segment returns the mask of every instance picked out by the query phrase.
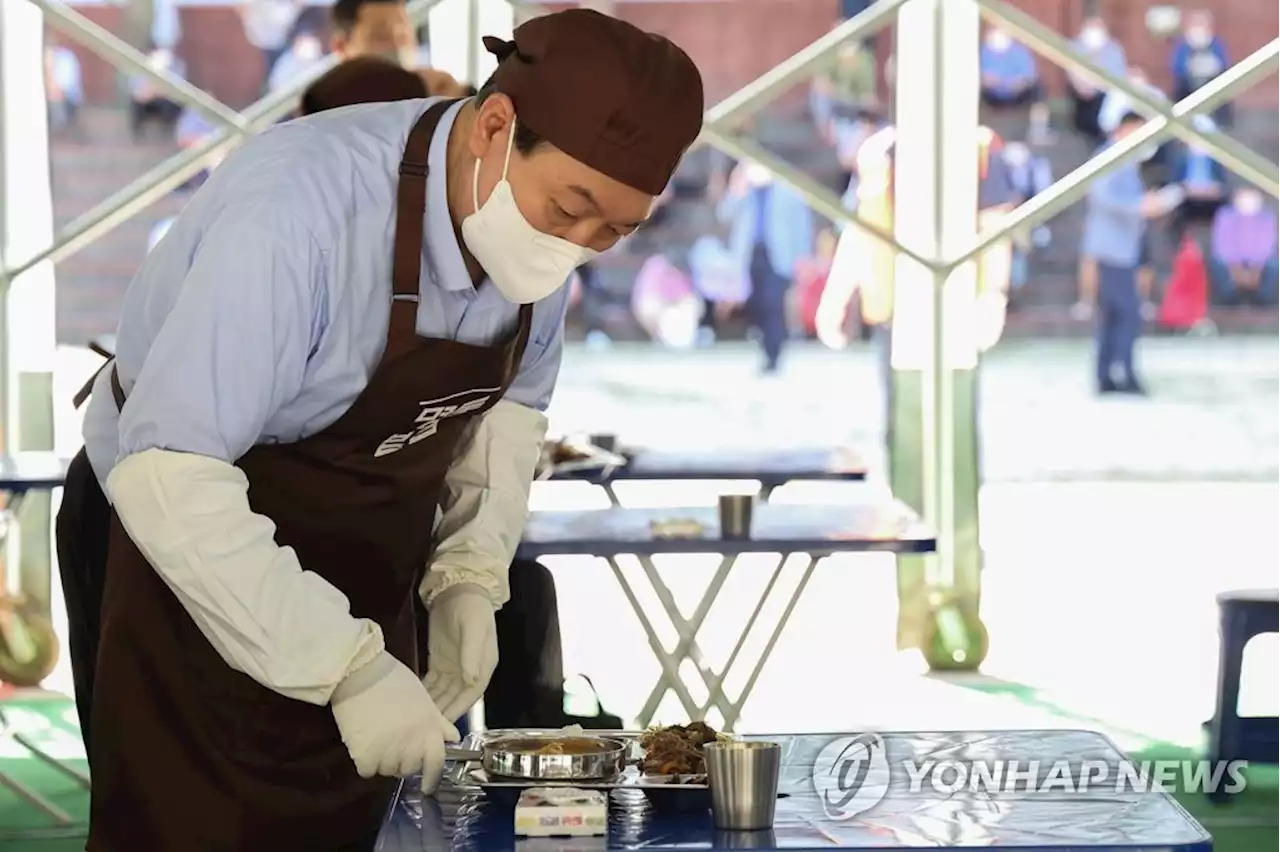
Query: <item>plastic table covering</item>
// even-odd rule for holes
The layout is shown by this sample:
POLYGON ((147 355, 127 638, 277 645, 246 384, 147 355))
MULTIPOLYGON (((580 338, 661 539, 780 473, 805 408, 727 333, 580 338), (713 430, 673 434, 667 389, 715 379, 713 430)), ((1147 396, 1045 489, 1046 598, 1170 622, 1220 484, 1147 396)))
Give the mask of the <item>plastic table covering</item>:
MULTIPOLYGON (((377 852, 501 852, 560 852, 618 850, 661 852, 732 849, 791 850, 948 848, 955 849, 1006 849, 1084 852, 1211 852, 1211 836, 1173 799, 1165 793, 1106 789, 1085 794, 1074 792, 969 793, 911 792, 904 773, 891 772, 892 781, 884 800, 846 821, 829 818, 811 780, 816 756, 833 739, 854 734, 814 734, 761 737, 784 743, 779 802, 772 831, 720 832, 713 827, 709 813, 683 814, 655 811, 639 791, 616 792, 611 799, 607 838, 515 838, 512 810, 487 801, 481 792, 445 783, 435 798, 422 798, 416 778, 407 780, 393 804, 376 847, 377 852)), ((890 765, 903 758, 949 760, 1101 760, 1116 764, 1124 756, 1106 736, 1082 730, 882 733, 890 765)))
POLYGON ((914 553, 932 552, 936 544, 936 533, 903 503, 869 498, 864 503, 832 505, 787 505, 761 502, 755 507, 749 539, 722 539, 719 533, 718 508, 644 509, 614 507, 600 510, 533 512, 517 554, 524 559, 555 555, 587 555, 605 559, 645 632, 650 647, 661 668, 661 675, 637 717, 643 727, 651 723, 668 689, 673 691, 689 719, 704 720, 714 708, 721 718, 712 724, 731 731, 820 559, 836 553, 879 551, 914 553), (709 663, 696 638, 738 558, 745 553, 782 554, 750 615, 744 622, 729 657, 719 671, 709 663), (693 613, 686 618, 654 563, 655 554, 718 554, 721 560, 693 613), (678 638, 675 650, 668 650, 617 557, 627 554, 633 555, 678 638), (737 698, 732 701, 724 694, 723 685, 759 620, 768 637, 737 698), (806 554, 803 570, 782 607, 761 618, 792 554, 806 554), (651 521, 693 519, 703 524, 705 535, 695 538, 660 538, 651 533, 651 521), (702 704, 694 700, 679 671, 685 660, 690 661, 707 687, 708 697, 702 704))

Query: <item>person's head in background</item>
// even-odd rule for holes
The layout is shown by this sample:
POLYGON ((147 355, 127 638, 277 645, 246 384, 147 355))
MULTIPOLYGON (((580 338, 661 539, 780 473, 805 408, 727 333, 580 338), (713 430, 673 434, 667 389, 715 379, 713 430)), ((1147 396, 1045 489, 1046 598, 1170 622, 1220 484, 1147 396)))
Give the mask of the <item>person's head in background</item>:
POLYGON ((407 70, 395 63, 376 56, 365 56, 343 62, 313 82, 302 95, 299 112, 303 117, 332 109, 359 104, 424 98, 428 96, 427 84, 420 74, 407 70))
POLYGON ((1206 10, 1191 10, 1185 17, 1183 31, 1184 36, 1187 42, 1192 48, 1199 49, 1207 48, 1212 44, 1214 36, 1214 22, 1212 14, 1206 10))
POLYGON ((1095 14, 1088 17, 1083 21, 1080 37, 1085 47, 1091 50, 1099 50, 1109 42, 1109 33, 1106 23, 1101 16, 1095 14))
POLYGON ((291 45, 291 52, 299 61, 310 62, 320 59, 324 53, 323 45, 319 37, 313 33, 306 31, 302 31, 295 36, 291 45))
POLYGON ((1254 215, 1262 211, 1265 203, 1262 193, 1257 187, 1249 184, 1242 184, 1236 188, 1232 198, 1235 208, 1242 214, 1249 216, 1254 215))
POLYGON ((416 66, 418 45, 415 31, 407 13, 403 0, 335 0, 331 13, 333 26, 332 49, 344 60, 374 55, 409 68, 416 66))
POLYGON ((1009 33, 1000 27, 993 26, 987 29, 985 37, 985 43, 991 49, 998 52, 1003 52, 1009 50, 1012 46, 1013 40, 1009 33))
POLYGON ((1111 140, 1118 143, 1143 126, 1148 121, 1145 117, 1138 113, 1133 111, 1127 111, 1120 119, 1111 135, 1111 140))

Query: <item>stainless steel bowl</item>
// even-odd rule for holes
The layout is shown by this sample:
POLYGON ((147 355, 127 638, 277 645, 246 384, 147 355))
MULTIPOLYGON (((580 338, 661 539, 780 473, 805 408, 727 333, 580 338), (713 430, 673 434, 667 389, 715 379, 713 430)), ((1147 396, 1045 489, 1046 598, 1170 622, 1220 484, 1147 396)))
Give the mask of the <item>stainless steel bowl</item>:
POLYGON ((624 742, 610 738, 586 735, 555 733, 531 733, 494 740, 475 750, 447 749, 447 757, 452 760, 477 761, 488 775, 510 779, 567 781, 606 779, 620 775, 626 763, 627 747, 624 742), (557 741, 565 746, 565 753, 547 753, 543 750, 557 741))

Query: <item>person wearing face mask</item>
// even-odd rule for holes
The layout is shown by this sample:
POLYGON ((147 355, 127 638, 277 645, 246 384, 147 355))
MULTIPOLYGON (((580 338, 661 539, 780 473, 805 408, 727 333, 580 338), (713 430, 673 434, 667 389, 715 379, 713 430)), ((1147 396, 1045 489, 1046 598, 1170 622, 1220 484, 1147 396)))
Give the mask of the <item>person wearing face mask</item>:
POLYGON ((410 20, 403 0, 336 0, 330 10, 333 29, 331 49, 344 60, 364 56, 379 56, 411 69, 418 65, 419 49, 416 32, 410 20))
MULTIPOLYGON (((1073 125, 1077 131, 1099 143, 1105 139, 1107 133, 1099 126, 1099 114, 1108 92, 1085 74, 1069 69, 1067 75, 1069 93, 1073 107, 1073 125)), ((1123 48, 1110 35, 1104 21, 1096 15, 1086 19, 1080 33, 1073 45, 1083 59, 1119 77, 1124 77, 1128 66, 1123 48)))
POLYGON ((1027 47, 1014 39, 1003 29, 992 27, 986 32, 980 54, 981 96, 985 104, 997 107, 1029 106, 1029 137, 1039 145, 1048 140, 1049 133, 1049 113, 1044 97, 1035 58, 1027 47))
MULTIPOLYGON (((606 727, 621 728, 621 719, 601 713, 589 718, 566 716, 562 649, 555 584, 549 569, 536 561, 515 559, 507 572, 511 599, 495 616, 496 634, 500 652, 498 664, 484 694, 485 724, 490 728, 557 728, 574 723, 595 729, 606 727)), ((378 57, 362 57, 344 61, 312 83, 302 95, 299 112, 303 116, 348 106, 429 97, 423 76, 378 57)), ((428 613, 417 610, 420 671, 429 658, 430 629, 428 613)), ((573 278, 587 279, 589 265, 582 265, 573 278)), ((571 288, 570 302, 580 296, 580 289, 571 288)))
POLYGON ((1256 187, 1245 185, 1237 189, 1230 204, 1219 209, 1213 221, 1210 258, 1210 274, 1217 303, 1230 305, 1242 303, 1274 307, 1277 303, 1277 220, 1275 212, 1265 206, 1262 193, 1256 187))
MULTIPOLYGON (((1198 10, 1187 14, 1182 34, 1175 40, 1170 58, 1170 70, 1173 83, 1172 94, 1175 101, 1184 99, 1214 79, 1231 66, 1223 40, 1215 34, 1213 16, 1208 11, 1198 10)), ((1231 117, 1229 101, 1214 112, 1213 116, 1218 125, 1229 126, 1231 117)))
POLYGON ((499 661, 494 612, 509 598, 507 572, 527 518, 528 493, 547 427, 545 414, 562 357, 562 328, 570 273, 639 228, 702 126, 704 103, 698 68, 676 44, 611 17, 576 9, 535 18, 516 29, 511 40, 484 39, 498 68, 474 99, 370 103, 313 115, 248 140, 221 164, 145 262, 124 298, 115 360, 94 379, 84 425, 86 445, 68 472, 68 488, 81 496, 58 512, 58 547, 106 552, 106 568, 89 559, 63 568, 77 680, 95 660, 87 745, 93 780, 88 845, 95 852, 229 849, 328 852, 371 849, 399 777, 421 774, 428 793, 438 784, 454 720, 479 698, 499 661), (416 675, 415 594, 430 614, 427 675, 416 675))

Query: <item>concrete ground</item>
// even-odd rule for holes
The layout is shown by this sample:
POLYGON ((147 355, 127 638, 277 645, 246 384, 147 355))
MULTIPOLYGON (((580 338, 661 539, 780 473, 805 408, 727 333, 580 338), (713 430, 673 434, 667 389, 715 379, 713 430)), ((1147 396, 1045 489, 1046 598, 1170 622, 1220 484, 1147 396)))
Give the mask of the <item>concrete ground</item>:
MULTIPOLYGON (((1277 585, 1279 505, 1280 349, 1275 339, 1157 339, 1142 344, 1142 365, 1153 395, 1147 400, 1097 400, 1091 393, 1086 342, 1020 343, 1001 347, 984 364, 982 429, 987 480, 983 493, 984 611, 993 647, 983 674, 967 681, 988 686, 1010 681, 1039 689, 1040 709, 923 675, 919 658, 893 649, 895 601, 892 561, 882 556, 841 557, 821 564, 766 667, 739 726, 742 730, 1037 726, 1106 727, 1125 736, 1192 744, 1211 709, 1217 649, 1214 594, 1223 588, 1277 585)), ((883 418, 876 365, 869 349, 835 353, 813 346, 796 347, 778 378, 757 378, 755 351, 743 343, 683 354, 636 346, 602 351, 569 348, 552 411, 553 431, 612 432, 634 445, 695 447, 849 443, 866 449, 875 472, 884 469, 876 448, 883 418)), ((590 559, 551 559, 560 597, 567 671, 588 673, 612 713, 635 714, 657 677, 658 667, 610 572, 590 559)), ((712 610, 701 644, 712 661, 726 658, 772 567, 764 560, 741 562, 712 610)), ((1277 712, 1275 636, 1250 646, 1242 712, 1277 712)), ((713 567, 696 557, 671 557, 658 565, 686 613, 693 609, 713 567)), ((662 505, 715 500, 716 489, 620 488, 628 504, 662 505)), ((537 506, 598 505, 603 498, 591 488, 554 484, 538 487, 537 506)), ((67 399, 96 363, 85 350, 63 350, 58 378, 60 397, 67 399)), ((778 492, 777 500, 839 499, 850 488, 884 488, 875 475, 868 484, 843 487, 795 486, 778 492)), ((59 448, 72 452, 78 445, 78 423, 68 407, 59 411, 59 448)), ((758 627, 742 656, 752 663, 765 639, 758 627)), ((746 677, 741 663, 726 685, 733 695, 746 677)), ((669 698, 662 716, 675 721, 682 715, 669 698)), ((788 592, 798 565, 779 584, 788 592)), ((66 685, 65 670, 50 685, 66 685)))

